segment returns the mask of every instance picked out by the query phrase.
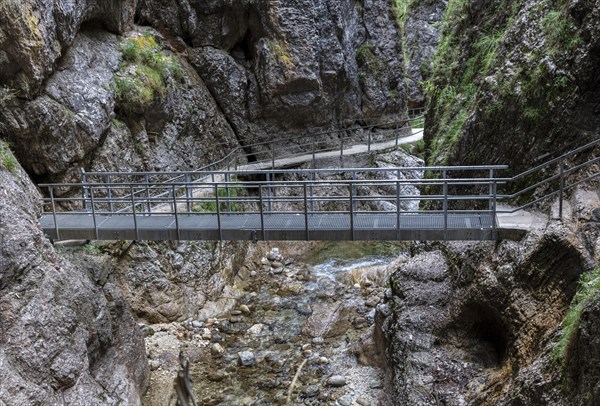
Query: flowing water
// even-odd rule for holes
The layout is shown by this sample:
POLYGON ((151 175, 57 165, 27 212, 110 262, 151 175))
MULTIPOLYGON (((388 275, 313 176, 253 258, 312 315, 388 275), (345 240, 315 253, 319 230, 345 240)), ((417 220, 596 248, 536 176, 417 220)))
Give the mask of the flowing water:
MULTIPOLYGON (((367 334, 374 322, 375 308, 384 294, 389 264, 401 253, 397 249, 394 256, 388 251, 358 258, 348 258, 342 255, 325 259, 319 255, 312 255, 313 264, 281 258, 275 250, 257 266, 257 271, 244 282, 235 306, 218 318, 166 327, 146 339, 150 360, 173 358, 178 350, 189 360, 193 391, 200 405, 251 405, 316 404, 341 405, 364 404, 373 405, 384 404, 384 371, 376 366, 358 364, 355 352, 360 353, 359 340, 367 334), (176 336, 178 340, 173 340, 160 344, 165 336, 176 336), (328 382, 332 376, 338 376, 338 382, 328 382)), ((174 375, 173 367, 153 371, 155 381, 174 375)), ((149 405, 160 404, 153 398, 152 389, 143 403, 149 405)), ((366 362, 371 363, 367 353, 366 362)))

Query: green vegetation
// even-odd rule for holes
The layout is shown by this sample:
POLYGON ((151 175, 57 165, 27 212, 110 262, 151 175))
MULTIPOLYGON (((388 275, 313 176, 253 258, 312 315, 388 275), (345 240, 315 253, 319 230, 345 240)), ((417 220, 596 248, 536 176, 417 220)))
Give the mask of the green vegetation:
POLYGON ((17 161, 12 152, 7 142, 0 140, 0 168, 3 168, 14 174, 16 174, 17 165, 17 161))
MULTIPOLYGON (((219 201, 219 212, 226 212, 228 209, 226 198, 228 197, 234 200, 234 201, 230 201, 229 206, 231 212, 236 212, 241 211, 241 204, 234 199, 243 196, 243 188, 239 185, 231 185, 227 188, 223 187, 219 187, 217 191, 218 197, 224 199, 219 201)), ((198 212, 217 213, 217 208, 216 201, 208 201, 204 202, 196 203, 192 206, 192 212, 198 212)))
POLYGON ((375 46, 368 43, 364 43, 358 47, 356 51, 356 55, 357 61, 360 67, 364 67, 366 71, 372 74, 379 74, 383 71, 383 66, 380 61, 375 54, 375 46))
POLYGON ((546 46, 548 50, 548 54, 552 56, 556 56, 562 52, 573 50, 581 44, 581 39, 573 24, 569 15, 562 10, 548 12, 542 19, 541 24, 546 37, 546 46))
POLYGON ((578 288, 563 322, 563 326, 558 344, 554 350, 553 354, 556 360, 560 362, 564 362, 570 346, 579 326, 580 318, 584 307, 595 294, 600 291, 600 266, 592 271, 581 275, 578 284, 578 288))
POLYGON ((102 254, 102 252, 99 247, 92 243, 87 243, 89 244, 85 244, 83 247, 84 252, 90 255, 98 255, 102 254))
POLYGON ((124 61, 115 79, 114 86, 118 105, 126 111, 141 111, 153 101, 157 95, 164 95, 166 91, 167 81, 171 79, 182 80, 184 75, 182 67, 175 57, 166 55, 151 35, 147 34, 142 36, 128 39, 121 49, 124 61))

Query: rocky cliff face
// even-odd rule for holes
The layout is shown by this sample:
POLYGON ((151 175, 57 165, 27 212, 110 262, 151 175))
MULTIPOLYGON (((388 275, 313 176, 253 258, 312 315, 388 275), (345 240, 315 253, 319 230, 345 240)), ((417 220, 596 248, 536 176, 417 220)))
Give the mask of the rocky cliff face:
POLYGON ((12 173, 0 166, 0 274, 0 402, 4 404, 42 405, 47 404, 104 404, 108 405, 139 404, 139 398, 148 385, 148 368, 143 347, 143 339, 126 301, 114 282, 105 278, 109 265, 86 257, 71 258, 54 250, 37 225, 37 218, 40 208, 40 196, 24 171, 16 165, 12 173))
POLYGON ((597 297, 589 298, 567 349, 561 356, 557 349, 562 332, 565 312, 575 293, 578 277, 598 265, 598 224, 592 209, 598 204, 597 195, 595 201, 585 200, 573 201, 574 212, 571 218, 587 223, 583 229, 550 222, 545 229, 531 233, 521 242, 429 244, 416 245, 410 257, 400 259, 393 267, 395 271, 391 279, 392 290, 389 302, 379 307, 379 314, 387 317, 381 324, 387 334, 390 364, 394 375, 395 398, 399 403, 427 405, 439 404, 508 405, 522 404, 535 405, 594 405, 597 394, 591 382, 596 382, 597 376, 595 350, 590 350, 596 325, 597 297))
POLYGON ((443 35, 434 61, 433 76, 429 89, 431 101, 427 119, 426 141, 430 150, 429 161, 467 164, 490 163, 505 163, 521 170, 536 158, 573 145, 581 145, 585 140, 596 136, 599 128, 598 103, 598 77, 596 70, 600 55, 600 26, 598 16, 600 5, 597 1, 537 1, 515 0, 486 2, 482 1, 450 0, 442 25, 443 35))
POLYGON ((206 6, 187 1, 176 3, 158 0, 145 0, 138 3, 138 15, 141 21, 166 29, 191 47, 189 59, 202 78, 243 144, 267 140, 282 133, 305 134, 310 127, 335 128, 348 121, 392 119, 404 116, 405 93, 401 38, 388 1, 367 1, 360 3, 345 0, 325 1, 265 1, 232 3, 223 1, 215 1, 206 6))

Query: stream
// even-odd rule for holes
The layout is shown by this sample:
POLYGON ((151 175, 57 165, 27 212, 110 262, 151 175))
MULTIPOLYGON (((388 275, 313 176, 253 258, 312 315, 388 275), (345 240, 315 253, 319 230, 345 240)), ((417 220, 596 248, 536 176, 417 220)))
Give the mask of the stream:
POLYGON ((389 271, 388 265, 402 253, 397 246, 353 259, 361 250, 356 253, 340 244, 320 252, 297 259, 284 257, 277 248, 272 248, 231 294, 228 308, 220 317, 143 327, 147 330, 146 347, 152 372, 150 387, 143 401, 144 405, 163 405, 175 399, 166 397, 165 393, 173 393, 173 381, 179 366, 179 352, 188 361, 193 392, 198 405, 326 405, 389 405, 382 359, 370 334, 374 321, 376 305, 383 299, 389 271))

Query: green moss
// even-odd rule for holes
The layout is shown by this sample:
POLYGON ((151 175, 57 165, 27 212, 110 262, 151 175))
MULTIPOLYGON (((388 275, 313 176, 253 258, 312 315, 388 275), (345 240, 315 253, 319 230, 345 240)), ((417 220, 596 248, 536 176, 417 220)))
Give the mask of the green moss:
POLYGON ((363 68, 367 72, 371 74, 379 75, 383 70, 383 66, 380 61, 375 54, 375 46, 369 43, 364 43, 356 49, 356 56, 359 67, 363 68))
MULTIPOLYGON (((228 206, 225 199, 229 196, 233 200, 244 195, 242 186, 237 185, 230 185, 229 188, 219 187, 217 191, 219 198, 226 198, 218 203, 220 212, 224 212, 228 211, 228 206)), ((192 212, 198 212, 217 213, 217 208, 216 201, 207 201, 194 204, 192 207, 192 212)), ((229 208, 232 212, 237 212, 241 211, 241 203, 234 201, 230 201, 229 208)))
POLYGON ((18 163, 11 150, 7 142, 0 140, 0 167, 14 174, 16 174, 17 165, 18 163))
POLYGON ((563 364, 568 354, 569 348, 572 343, 578 329, 582 312, 585 306, 594 295, 600 291, 600 266, 592 271, 581 275, 578 284, 578 289, 573 299, 563 322, 559 341, 553 352, 555 359, 563 364))
POLYGON ((167 56, 151 35, 146 34, 142 36, 128 39, 121 48, 124 60, 115 79, 114 88, 117 98, 117 106, 126 111, 140 112, 154 101, 156 97, 166 94, 167 81, 173 79, 182 81, 184 75, 182 65, 172 56, 167 56))
POLYGON ((267 42, 272 53, 280 64, 284 66, 289 70, 295 69, 295 65, 292 58, 291 52, 289 51, 287 43, 272 39, 267 42))
POLYGON ((555 56, 566 51, 570 51, 578 47, 581 43, 581 39, 578 32, 577 32, 570 16, 565 10, 549 11, 541 20, 541 24, 546 38, 546 47, 548 55, 555 56))

